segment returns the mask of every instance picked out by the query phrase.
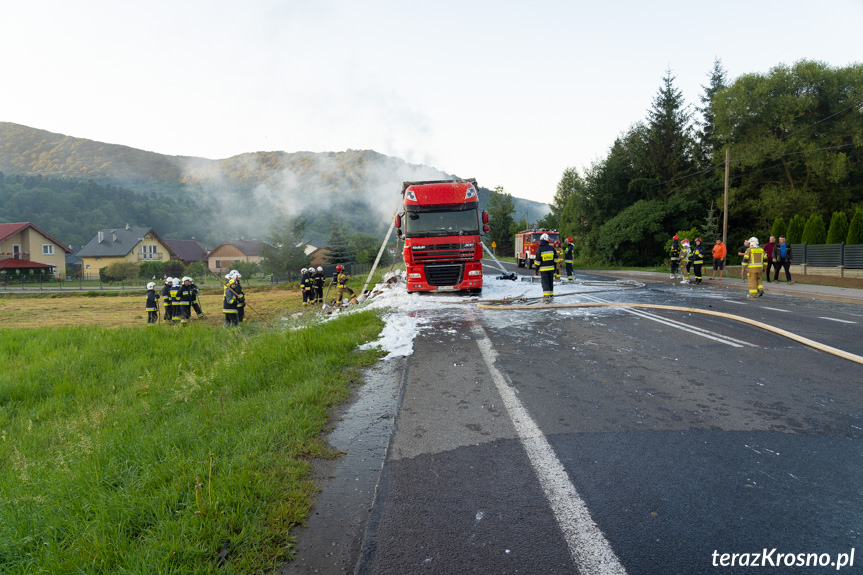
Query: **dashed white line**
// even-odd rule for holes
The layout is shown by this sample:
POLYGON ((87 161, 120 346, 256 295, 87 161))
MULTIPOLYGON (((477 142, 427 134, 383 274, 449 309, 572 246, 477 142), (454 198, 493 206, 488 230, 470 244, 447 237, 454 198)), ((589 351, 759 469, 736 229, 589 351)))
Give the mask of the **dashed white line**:
POLYGON ((763 305, 761 309, 765 309, 780 312, 786 313, 790 313, 790 310, 776 308, 764 306, 763 305))
POLYGON ((564 467, 557 457, 548 441, 518 398, 503 374, 495 366, 497 354, 481 325, 474 325, 472 330, 477 337, 477 344, 515 429, 534 469, 536 475, 561 529, 573 560, 583 575, 627 575, 624 568, 600 529, 592 519, 585 503, 579 496, 564 467))
POLYGON ((855 324, 858 322, 852 321, 839 319, 837 318, 825 317, 819 316, 819 319, 823 319, 831 321, 839 322, 849 324, 855 324))

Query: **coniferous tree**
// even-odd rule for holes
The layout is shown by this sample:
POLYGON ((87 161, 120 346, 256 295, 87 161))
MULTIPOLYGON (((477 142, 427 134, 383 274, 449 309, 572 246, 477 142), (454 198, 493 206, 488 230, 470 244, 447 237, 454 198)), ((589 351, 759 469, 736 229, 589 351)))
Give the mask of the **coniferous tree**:
POLYGON ((850 224, 845 244, 849 245, 854 245, 863 244, 863 209, 858 208, 855 212, 850 224))
POLYGON ((788 226, 786 242, 790 244, 792 243, 797 244, 803 243, 803 237, 806 221, 800 214, 796 214, 792 219, 788 226))
POLYGON ((655 178, 664 184, 671 180, 686 173, 692 165, 693 142, 690 123, 691 114, 687 109, 682 94, 673 84, 675 78, 668 69, 663 84, 656 96, 648 113, 646 148, 646 159, 651 172, 642 176, 655 178))
POLYGON ((302 218, 295 219, 283 219, 271 227, 270 234, 261 247, 261 268, 264 273, 280 275, 290 271, 298 275, 301 268, 307 266, 309 261, 305 253, 306 244, 301 239, 307 222, 302 218))
POLYGON ((836 244, 845 242, 848 234, 849 225, 847 217, 844 212, 834 212, 832 216, 827 235, 826 242, 828 244, 836 244))
POLYGON ((721 60, 716 59, 710 75, 710 81, 708 86, 702 86, 704 92, 700 97, 702 106, 697 108, 701 115, 701 119, 697 121, 698 127, 696 134, 696 161, 700 164, 699 168, 705 168, 718 163, 716 156, 724 146, 724 141, 717 135, 715 125, 715 113, 713 109, 713 101, 719 91, 726 87, 726 73, 721 64, 721 60))
POLYGON ((355 258, 350 247, 349 239, 342 226, 337 223, 333 223, 331 231, 326 248, 329 252, 325 258, 328 264, 343 264, 352 262, 355 258))
POLYGON ((781 236, 785 236, 787 231, 785 222, 783 218, 779 217, 780 218, 776 218, 771 229, 771 235, 777 238, 777 239, 781 236))
POLYGON ((822 244, 826 243, 826 228, 823 220, 821 216, 813 213, 807 221, 803 233, 803 243, 812 244, 822 244))

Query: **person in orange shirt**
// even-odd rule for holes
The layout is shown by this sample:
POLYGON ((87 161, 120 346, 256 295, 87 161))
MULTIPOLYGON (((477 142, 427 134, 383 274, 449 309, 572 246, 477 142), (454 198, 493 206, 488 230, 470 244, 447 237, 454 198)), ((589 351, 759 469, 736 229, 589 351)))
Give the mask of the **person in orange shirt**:
POLYGON ((727 252, 726 247, 720 238, 716 238, 713 250, 713 273, 709 280, 714 280, 717 270, 719 271, 720 275, 718 280, 722 280, 724 272, 724 263, 727 252))

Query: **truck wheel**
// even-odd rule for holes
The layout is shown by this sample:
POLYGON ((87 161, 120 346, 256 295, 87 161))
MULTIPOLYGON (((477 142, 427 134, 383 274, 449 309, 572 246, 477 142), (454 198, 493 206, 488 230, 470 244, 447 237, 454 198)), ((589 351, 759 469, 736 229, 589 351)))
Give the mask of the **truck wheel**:
POLYGON ((517 267, 520 268, 524 267, 524 260, 520 259, 521 258, 516 258, 517 260, 517 267))

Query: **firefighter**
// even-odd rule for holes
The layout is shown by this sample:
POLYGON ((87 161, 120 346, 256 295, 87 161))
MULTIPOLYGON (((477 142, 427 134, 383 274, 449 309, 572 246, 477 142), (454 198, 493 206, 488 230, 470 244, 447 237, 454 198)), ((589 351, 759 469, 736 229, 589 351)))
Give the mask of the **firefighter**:
POLYGON ((572 237, 568 237, 566 240, 566 245, 564 249, 563 260, 566 268, 567 280, 569 281, 573 281, 574 246, 574 241, 572 237))
POLYGON ((183 327, 187 327, 191 316, 191 305, 194 298, 191 286, 191 278, 187 276, 182 278, 182 284, 175 278, 175 285, 172 291, 172 306, 174 309, 173 319, 183 327))
POLYGON ((555 268, 556 252, 554 248, 549 242, 549 234, 543 233, 540 238, 534 261, 540 275, 543 292, 543 302, 550 302, 553 297, 553 281, 555 268))
POLYGON ((315 300, 315 304, 323 304, 324 281, 323 268, 320 266, 318 266, 315 273, 313 277, 315 300))
POLYGON ((702 282, 702 269, 704 261, 704 249, 701 238, 695 238, 695 245, 690 255, 690 259, 692 262, 693 267, 694 283, 699 286, 702 282))
POLYGON ((166 323, 170 323, 172 320, 172 311, 170 293, 174 278, 168 277, 165 280, 165 284, 161 292, 161 297, 164 309, 164 319, 166 323))
POLYGON ((224 327, 236 327, 239 325, 238 312, 238 296, 233 292, 235 279, 231 272, 225 275, 226 282, 224 291, 223 308, 223 312, 225 315, 225 320, 224 327))
POLYGON ((315 269, 312 267, 308 267, 302 281, 304 296, 304 305, 312 305, 314 302, 314 279, 315 269))
POLYGON ((237 308, 238 312, 237 314, 238 322, 244 322, 245 299, 245 295, 240 283, 241 275, 238 271, 232 269, 231 273, 234 281, 232 288, 237 295, 237 308))
POLYGON ((169 295, 171 302, 172 313, 171 315, 172 325, 176 326, 180 324, 182 311, 181 309, 179 296, 180 288, 180 278, 172 278, 172 285, 169 291, 169 295))
POLYGON ((305 267, 301 269, 301 274, 299 284, 301 290, 302 296, 303 306, 308 305, 308 293, 306 289, 307 272, 309 271, 305 267))
POLYGON ((743 261, 747 268, 749 276, 748 287, 749 291, 748 298, 763 297, 764 291, 762 280, 762 273, 764 269, 764 261, 765 257, 764 250, 760 248, 758 238, 754 237, 749 239, 749 245, 744 254, 743 261))
POLYGON ((688 239, 684 238, 681 242, 680 255, 680 261, 684 266, 681 270, 682 281, 679 283, 688 283, 689 279, 689 271, 691 264, 689 259, 690 253, 690 245, 688 239))
POLYGON ((346 269, 340 264, 335 267, 336 269, 337 297, 337 301, 341 304, 344 292, 349 293, 351 297, 355 296, 353 290, 346 285, 351 278, 346 269))
POLYGON ((672 241, 670 252, 670 260, 671 272, 669 278, 675 280, 678 276, 680 252, 679 237, 678 235, 674 235, 672 241))
POLYGON ((148 315, 147 324, 150 325, 155 325, 158 320, 158 307, 159 297, 155 291, 155 282, 149 282, 146 286, 147 291, 146 294, 146 300, 145 309, 148 315))
POLYGON ((563 253, 561 249, 561 244, 559 240, 554 242, 555 256, 555 267, 554 276, 555 280, 559 282, 561 278, 561 269, 563 261, 563 253))

